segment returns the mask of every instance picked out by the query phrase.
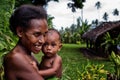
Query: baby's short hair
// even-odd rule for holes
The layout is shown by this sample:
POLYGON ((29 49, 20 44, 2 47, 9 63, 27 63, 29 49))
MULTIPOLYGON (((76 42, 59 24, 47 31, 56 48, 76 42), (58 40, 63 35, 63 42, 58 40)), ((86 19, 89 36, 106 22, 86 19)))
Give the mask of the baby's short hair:
POLYGON ((54 32, 58 34, 60 42, 62 42, 61 37, 61 36, 58 30, 53 28, 49 28, 47 33, 54 32))

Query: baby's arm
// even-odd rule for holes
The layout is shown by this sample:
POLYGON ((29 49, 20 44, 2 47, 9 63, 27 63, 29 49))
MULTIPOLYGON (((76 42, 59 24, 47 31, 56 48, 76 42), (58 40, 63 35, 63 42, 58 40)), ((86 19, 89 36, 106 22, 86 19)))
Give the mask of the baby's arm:
POLYGON ((58 68, 59 70, 62 64, 62 60, 60 56, 58 56, 54 61, 52 68, 51 68, 44 70, 39 70, 39 74, 43 76, 43 77, 47 77, 56 75, 56 74, 58 70, 58 68))

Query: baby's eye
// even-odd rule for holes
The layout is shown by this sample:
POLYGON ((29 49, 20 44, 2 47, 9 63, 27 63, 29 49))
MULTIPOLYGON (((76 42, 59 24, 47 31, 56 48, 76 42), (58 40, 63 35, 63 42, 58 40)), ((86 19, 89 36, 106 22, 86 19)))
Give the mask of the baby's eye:
POLYGON ((56 44, 51 44, 52 46, 56 46, 56 44))
POLYGON ((48 43, 44 43, 44 46, 48 45, 48 43))

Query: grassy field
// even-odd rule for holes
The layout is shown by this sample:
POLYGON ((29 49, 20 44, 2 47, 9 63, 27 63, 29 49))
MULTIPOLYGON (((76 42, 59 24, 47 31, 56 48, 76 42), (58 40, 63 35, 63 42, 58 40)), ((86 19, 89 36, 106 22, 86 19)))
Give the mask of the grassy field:
MULTIPOLYGON (((110 72, 113 72, 114 71, 113 66, 113 65, 110 61, 100 60, 96 60, 88 59, 85 57, 83 55, 80 51, 81 46, 82 47, 85 47, 85 45, 71 44, 63 44, 63 46, 61 50, 58 54, 62 57, 63 63, 63 80, 79 80, 79 73, 77 72, 81 72, 83 69, 88 63, 88 62, 95 65, 102 64, 104 65, 104 69, 110 72)), ((39 53, 41 54, 37 54, 36 57, 40 62, 41 55, 43 54, 39 53)))

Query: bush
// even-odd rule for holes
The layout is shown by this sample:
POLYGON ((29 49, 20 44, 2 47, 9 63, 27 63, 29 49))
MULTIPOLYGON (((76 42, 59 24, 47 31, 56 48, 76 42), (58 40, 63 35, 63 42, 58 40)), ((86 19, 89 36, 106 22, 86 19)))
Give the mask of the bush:
POLYGON ((3 80, 3 77, 2 76, 4 75, 2 63, 3 56, 7 53, 8 53, 8 51, 12 48, 14 48, 12 47, 16 44, 17 38, 13 36, 13 35, 8 26, 9 26, 9 18, 11 14, 12 13, 14 8, 15 0, 1 0, 0 5, 0 11, 1 9, 0 14, 0 36, 1 34, 0 41, 0 64, 1 62, 0 67, 0 80, 3 80))

